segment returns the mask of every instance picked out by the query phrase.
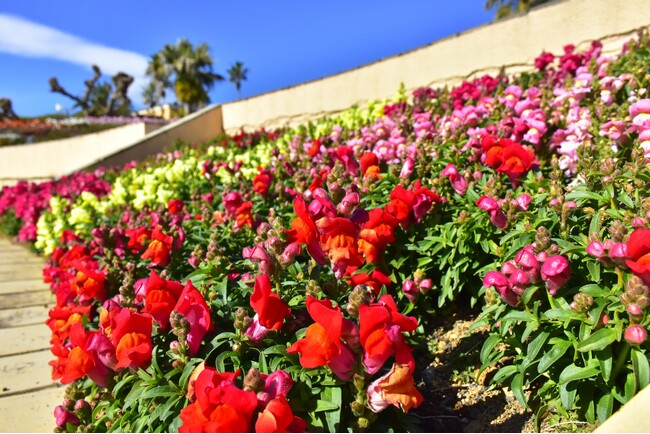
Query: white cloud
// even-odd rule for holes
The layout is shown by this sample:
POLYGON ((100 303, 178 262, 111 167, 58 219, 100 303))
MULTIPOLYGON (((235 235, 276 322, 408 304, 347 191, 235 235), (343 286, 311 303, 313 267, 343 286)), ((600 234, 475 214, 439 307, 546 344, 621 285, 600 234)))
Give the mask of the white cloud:
MULTIPOLYGON (((33 22, 17 16, 0 13, 0 51, 18 56, 50 58, 68 62, 88 67, 94 64, 98 65, 104 74, 111 75, 121 71, 134 76, 135 80, 129 90, 130 97, 140 99, 141 88, 146 83, 145 72, 148 62, 148 58, 138 53, 110 47, 84 39, 57 29, 33 22)), ((65 82, 61 80, 63 87, 65 82)))

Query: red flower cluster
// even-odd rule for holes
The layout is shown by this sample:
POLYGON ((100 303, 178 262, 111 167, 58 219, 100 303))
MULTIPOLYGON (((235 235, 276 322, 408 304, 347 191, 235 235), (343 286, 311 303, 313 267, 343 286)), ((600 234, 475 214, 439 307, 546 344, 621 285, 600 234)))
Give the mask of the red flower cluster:
POLYGON ((278 371, 270 375, 259 375, 263 385, 259 390, 254 390, 255 386, 246 385, 243 390, 234 384, 241 371, 221 373, 210 367, 202 368, 193 386, 195 401, 183 409, 179 415, 183 423, 179 428, 179 432, 249 432, 253 429, 257 432, 305 432, 307 423, 294 415, 286 399, 293 383, 288 375, 283 371, 278 371))
POLYGON ((504 138, 500 139, 494 136, 486 135, 481 138, 481 144, 483 151, 483 163, 495 169, 497 172, 506 174, 515 188, 519 185, 521 177, 532 168, 535 158, 534 151, 510 140, 504 138))
POLYGON ((159 225, 152 230, 141 227, 136 229, 127 229, 125 232, 129 240, 126 247, 130 248, 132 253, 139 253, 146 247, 145 251, 141 254, 141 259, 151 259, 151 267, 158 266, 164 267, 169 264, 171 257, 171 253, 174 240, 172 236, 166 234, 162 231, 162 227, 159 225))
POLYGON ((273 179, 272 175, 269 171, 265 170, 261 167, 258 167, 258 173, 255 177, 253 181, 253 190, 261 195, 266 196, 271 183, 273 179))

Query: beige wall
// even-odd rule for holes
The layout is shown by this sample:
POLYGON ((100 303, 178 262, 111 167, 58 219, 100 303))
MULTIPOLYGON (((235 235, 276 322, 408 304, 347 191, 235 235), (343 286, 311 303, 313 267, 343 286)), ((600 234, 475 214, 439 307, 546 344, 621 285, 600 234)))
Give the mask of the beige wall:
POLYGON ((422 86, 437 86, 456 83, 469 76, 497 72, 504 64, 509 73, 531 68, 535 57, 545 50, 558 54, 564 45, 572 43, 583 49, 591 40, 604 38, 605 52, 616 52, 630 35, 619 35, 650 24, 650 0, 565 0, 539 7, 525 15, 478 27, 409 52, 333 76, 243 100, 223 105, 223 122, 226 132, 267 127, 293 126, 311 119, 338 112, 353 105, 394 95, 402 81, 409 90, 422 86))
POLYGON ((86 163, 86 168, 95 168, 101 166, 109 167, 115 165, 120 166, 132 160, 138 161, 162 151, 173 144, 177 140, 181 140, 187 143, 202 143, 223 133, 222 120, 222 106, 212 105, 196 112, 162 128, 148 135, 143 139, 131 144, 123 149, 110 155, 106 154, 101 158, 86 163))
POLYGON ((113 153, 136 142, 161 126, 156 124, 135 123, 114 128, 96 133, 88 134, 71 138, 31 144, 8 146, 0 147, 0 182, 7 182, 14 179, 41 179, 61 176, 85 167, 89 162, 97 159, 104 155, 113 153))

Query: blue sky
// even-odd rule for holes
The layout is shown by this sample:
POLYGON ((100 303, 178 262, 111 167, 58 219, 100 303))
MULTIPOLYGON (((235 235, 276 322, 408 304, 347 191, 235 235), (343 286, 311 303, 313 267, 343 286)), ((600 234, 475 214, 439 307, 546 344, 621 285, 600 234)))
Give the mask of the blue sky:
MULTIPOLYGON (((145 83, 144 70, 149 57, 167 43, 174 43, 180 38, 187 38, 194 43, 205 42, 210 46, 216 72, 226 76, 226 71, 235 61, 242 61, 249 70, 248 80, 242 84, 242 97, 247 97, 337 73, 421 46, 491 21, 494 13, 484 9, 484 0, 358 0, 315 2, 288 0, 235 2, 186 0, 182 2, 139 0, 115 0, 108 2, 72 0, 63 2, 39 0, 0 2, 0 97, 10 97, 19 116, 32 116, 54 112, 55 103, 71 108, 72 101, 49 91, 48 79, 55 75, 63 87, 75 95, 83 92, 83 81, 92 77, 90 64, 97 63, 105 74, 105 80, 120 69, 139 78, 130 93, 136 107, 141 106, 140 87, 145 83)), ((212 102, 221 103, 236 99, 235 87, 227 81, 216 85, 210 93, 212 102)))

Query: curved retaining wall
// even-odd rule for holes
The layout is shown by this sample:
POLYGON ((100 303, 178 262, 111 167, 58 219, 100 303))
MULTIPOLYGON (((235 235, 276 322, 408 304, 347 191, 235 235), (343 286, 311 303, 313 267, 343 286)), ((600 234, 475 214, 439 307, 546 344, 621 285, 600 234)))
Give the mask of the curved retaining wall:
POLYGON ((508 73, 531 69, 535 58, 544 50, 560 54, 564 45, 572 43, 582 49, 593 39, 603 40, 605 53, 618 51, 634 29, 650 25, 650 0, 564 0, 542 6, 524 15, 478 27, 420 48, 342 73, 247 99, 223 105, 223 124, 229 133, 244 129, 270 128, 295 125, 326 115, 334 114, 353 105, 370 100, 393 96, 402 81, 409 90, 422 86, 438 86, 457 83, 469 77, 487 73, 497 73, 503 65, 508 73))

